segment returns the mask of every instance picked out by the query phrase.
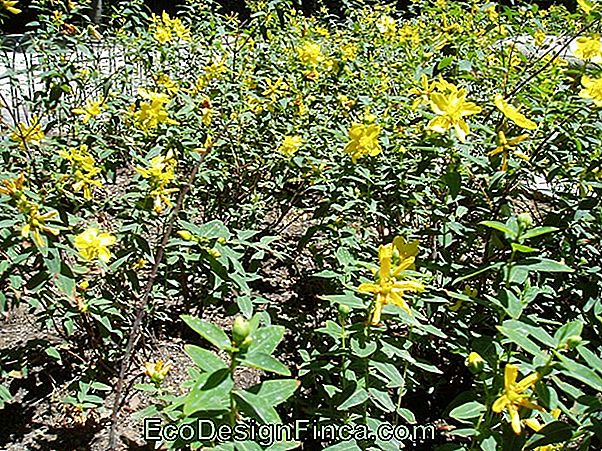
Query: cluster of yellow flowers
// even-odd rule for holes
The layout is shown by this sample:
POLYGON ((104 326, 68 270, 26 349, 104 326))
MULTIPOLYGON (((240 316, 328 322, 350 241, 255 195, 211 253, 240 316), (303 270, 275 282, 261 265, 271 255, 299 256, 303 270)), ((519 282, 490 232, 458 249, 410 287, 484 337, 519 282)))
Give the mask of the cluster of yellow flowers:
POLYGON ((141 102, 138 110, 135 109, 135 106, 132 106, 132 114, 138 126, 143 130, 150 130, 155 128, 160 124, 176 125, 177 121, 169 117, 169 114, 165 108, 166 104, 170 103, 170 97, 166 94, 149 91, 141 88, 137 93, 148 102, 141 102))
POLYGON ((136 167, 135 170, 143 177, 149 180, 151 187, 150 195, 154 200, 154 211, 158 214, 162 213, 165 205, 171 208, 172 204, 169 197, 172 193, 179 191, 177 188, 168 188, 168 185, 172 183, 175 178, 175 171, 177 164, 177 160, 170 149, 165 156, 161 155, 152 158, 148 168, 136 167))
POLYGON ((418 240, 408 242, 402 237, 396 237, 393 242, 379 247, 379 256, 380 268, 375 273, 377 283, 362 283, 358 288, 358 292, 375 294, 374 300, 371 306, 367 324, 375 326, 379 324, 383 308, 387 304, 395 304, 411 316, 411 310, 403 297, 406 292, 416 292, 423 291, 425 287, 422 282, 412 279, 404 275, 404 271, 415 269, 415 258, 418 253, 418 240))
POLYGON ((89 201, 92 197, 92 187, 95 186, 100 188, 103 186, 101 181, 95 178, 101 172, 100 168, 96 167, 96 162, 93 156, 89 152, 87 145, 83 144, 78 148, 70 148, 69 151, 60 151, 59 155, 63 158, 71 162, 72 166, 72 177, 74 180, 72 188, 75 193, 82 191, 85 199, 89 201))
POLYGON ((191 38, 189 29, 177 18, 172 18, 164 11, 160 17, 153 14, 151 28, 150 30, 157 41, 161 43, 171 42, 175 37, 184 41, 190 41, 191 38))
POLYGON ((19 147, 22 149, 26 149, 30 145, 38 145, 45 137, 39 118, 35 116, 30 120, 31 126, 21 122, 17 124, 16 128, 9 137, 11 141, 19 143, 19 147))

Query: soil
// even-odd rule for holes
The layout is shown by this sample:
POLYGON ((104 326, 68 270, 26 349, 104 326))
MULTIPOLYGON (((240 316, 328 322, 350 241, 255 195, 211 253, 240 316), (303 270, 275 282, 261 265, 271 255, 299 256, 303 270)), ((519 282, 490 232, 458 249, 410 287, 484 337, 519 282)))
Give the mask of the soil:
MULTIPOLYGON (((11 372, 2 381, 15 396, 0 411, 0 450, 9 451, 80 451, 106 451, 108 446, 111 410, 114 400, 113 393, 107 396, 103 406, 81 412, 72 406, 63 402, 65 396, 72 395, 79 379, 75 363, 85 355, 85 350, 73 350, 61 353, 63 359, 60 363, 44 352, 49 343, 59 346, 62 338, 53 336, 37 322, 36 313, 22 303, 18 308, 9 310, 0 321, 0 346, 1 366, 6 372, 21 367, 21 362, 28 362, 26 374, 16 371, 11 372)), ((154 448, 142 439, 142 422, 131 418, 132 414, 150 405, 152 400, 148 394, 134 388, 134 384, 148 382, 142 368, 143 361, 162 360, 172 365, 163 386, 174 393, 182 393, 181 384, 188 378, 187 369, 192 363, 184 351, 184 345, 195 340, 195 334, 177 327, 177 314, 172 321, 146 325, 142 342, 135 353, 125 379, 124 400, 118 419, 119 450, 150 450, 154 448)), ((311 330, 321 323, 320 315, 315 315, 310 311, 315 309, 319 288, 303 276, 312 268, 310 255, 300 255, 296 263, 305 269, 301 272, 295 271, 272 257, 267 257, 260 271, 261 280, 253 287, 258 294, 270 300, 270 312, 287 330, 287 338, 281 346, 278 357, 291 368, 294 376, 299 359, 297 349, 304 349, 307 343, 293 342, 291 330, 311 330)), ((227 315, 223 306, 205 306, 198 315, 202 318, 228 330, 233 317, 227 315)), ((239 367, 235 375, 237 387, 247 388, 261 381, 262 372, 239 367)), ((283 239, 292 239, 291 235, 299 236, 307 225, 293 222, 282 232, 283 239)), ((119 368, 98 369, 106 378, 106 384, 114 388, 119 368)))

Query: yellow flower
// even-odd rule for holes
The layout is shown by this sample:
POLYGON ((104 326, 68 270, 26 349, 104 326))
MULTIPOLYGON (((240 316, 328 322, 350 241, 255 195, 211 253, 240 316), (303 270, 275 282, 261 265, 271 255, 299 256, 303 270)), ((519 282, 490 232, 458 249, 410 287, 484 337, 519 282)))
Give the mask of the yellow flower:
POLYGON ((35 145, 40 143, 45 137, 45 135, 42 129, 41 125, 37 116, 34 116, 31 121, 32 125, 28 126, 22 122, 18 124, 15 131, 10 135, 10 139, 15 142, 18 142, 21 149, 25 149, 30 144, 35 145))
POLYGON ((165 109, 165 105, 170 101, 170 97, 166 94, 148 91, 144 89, 139 89, 138 92, 141 97, 149 101, 150 102, 141 102, 139 111, 134 111, 133 115, 138 124, 143 130, 147 130, 155 128, 162 123, 174 125, 178 122, 170 118, 168 113, 165 109))
POLYGON ((509 119, 517 125, 522 128, 530 130, 533 130, 537 128, 537 124, 531 120, 526 118, 519 110, 508 104, 501 94, 497 93, 494 98, 494 103, 499 110, 509 119))
POLYGON ((22 238, 28 238, 29 234, 31 233, 33 240, 38 247, 44 246, 44 241, 41 235, 41 232, 48 233, 58 237, 59 231, 45 225, 45 221, 59 214, 55 211, 43 214, 38 213, 40 207, 34 204, 28 204, 25 212, 28 216, 26 224, 22 227, 21 232, 22 238))
POLYGON ((8 179, 2 180, 2 185, 0 185, 0 193, 7 195, 12 197, 19 194, 22 191, 25 180, 25 174, 21 173, 19 176, 13 179, 8 179))
POLYGON ((175 170, 177 165, 177 161, 172 151, 170 149, 165 156, 160 155, 151 159, 150 166, 146 169, 138 166, 134 169, 145 178, 150 179, 151 189, 150 195, 154 200, 154 211, 159 214, 163 212, 163 205, 172 206, 169 196, 173 193, 179 190, 176 188, 166 188, 175 178, 175 170))
POLYGON ((394 254, 396 247, 394 243, 379 246, 379 257, 380 267, 377 274, 377 283, 363 283, 358 287, 358 291, 365 293, 371 293, 375 295, 368 321, 368 325, 379 325, 382 312, 385 305, 390 303, 398 306, 411 316, 412 314, 410 308, 402 296, 407 292, 415 292, 424 290, 424 286, 421 282, 414 280, 402 280, 401 273, 411 267, 414 263, 414 256, 401 257, 396 266, 393 264, 394 254))
POLYGON ((162 73, 154 77, 156 83, 164 89, 169 95, 173 95, 177 93, 179 89, 178 85, 166 74, 162 73))
POLYGON ((596 64, 602 63, 602 44, 600 40, 600 35, 595 34, 590 37, 581 37, 576 40, 577 45, 573 55, 585 61, 590 61, 596 64))
POLYGON ((269 98, 271 102, 275 102, 288 88, 288 85, 284 81, 282 77, 272 83, 271 79, 266 79, 267 88, 262 92, 262 95, 269 98))
POLYGON ((591 12, 598 5, 589 2, 586 0, 577 0, 577 3, 585 15, 589 15, 591 12))
POLYGON ((415 95, 420 96, 414 100, 412 107, 415 108, 422 104, 428 104, 430 101, 430 97, 440 86, 438 81, 434 81, 430 84, 426 74, 421 74, 419 86, 418 88, 416 87, 409 89, 408 93, 411 95, 415 95))
POLYGON ((501 169, 504 173, 507 170, 508 166, 509 153, 512 152, 516 156, 526 161, 529 161, 529 157, 525 154, 515 149, 515 146, 529 138, 528 134, 524 134, 508 140, 505 135, 501 130, 498 134, 498 147, 488 153, 489 156, 494 156, 502 153, 502 165, 501 169))
POLYGON ((461 142, 465 142, 467 135, 471 132, 468 124, 464 121, 463 117, 479 113, 482 109, 472 102, 465 101, 466 93, 464 89, 450 92, 449 94, 433 93, 431 96, 431 108, 438 116, 432 119, 427 126, 427 129, 434 131, 438 133, 443 133, 452 127, 461 142))
MULTIPOLYGON (((537 418, 529 418, 524 420, 523 419, 523 423, 533 430, 533 431, 538 432, 544 427, 538 420, 537 418)), ((560 409, 553 409, 553 410, 548 413, 555 419, 558 419, 561 413, 560 409)), ((541 450, 542 447, 538 448, 536 448, 541 450)))
POLYGON ((516 381, 518 374, 518 367, 512 364, 506 364, 504 374, 504 389, 502 395, 492 404, 492 411, 496 413, 500 413, 505 409, 510 416, 513 431, 518 435, 521 433, 522 427, 519 411, 520 407, 524 407, 530 409, 543 411, 542 407, 530 401, 528 395, 524 394, 526 390, 534 386, 541 378, 541 374, 536 372, 524 378, 519 382, 516 381))
POLYGON ((352 161, 355 163, 357 159, 365 155, 375 156, 379 154, 382 150, 378 141, 381 128, 375 124, 364 125, 366 124, 355 123, 351 127, 348 132, 350 140, 344 149, 345 152, 352 155, 352 161))
POLYGON ((340 48, 341 53, 343 61, 344 60, 352 60, 356 58, 358 50, 358 46, 353 43, 344 43, 340 48))
POLYGON ((93 117, 100 115, 102 111, 102 100, 90 100, 83 108, 79 109, 73 109, 72 112, 77 115, 82 115, 82 122, 86 123, 93 117))
POLYGON ((103 185, 101 181, 94 178, 97 174, 101 172, 100 168, 94 168, 94 171, 84 172, 80 170, 75 170, 74 177, 76 181, 72 186, 73 191, 76 193, 83 191, 84 199, 88 200, 92 199, 92 186, 100 187, 101 189, 103 185))
POLYGON ((80 257, 87 261, 92 261, 97 259, 105 263, 107 263, 111 257, 111 254, 108 248, 116 243, 116 237, 108 233, 100 232, 96 227, 89 227, 83 232, 75 237, 74 244, 79 253, 80 257))
POLYGON ((401 29, 399 33, 399 39, 400 43, 408 42, 415 46, 419 44, 421 40, 419 31, 411 24, 405 24, 401 29))
POLYGON ((497 22, 499 17, 499 15, 496 10, 496 6, 497 5, 493 4, 486 9, 484 11, 488 16, 489 20, 492 22, 497 22))
POLYGON ((317 66, 324 59, 324 55, 322 53, 320 45, 316 43, 310 41, 306 41, 297 51, 299 59, 302 64, 310 66, 317 66))
POLYGON ((581 83, 584 89, 580 91, 579 96, 586 99, 592 99, 594 103, 597 107, 602 107, 602 77, 596 78, 591 78, 586 75, 582 75, 581 83))
POLYGON ((87 144, 82 144, 80 147, 70 148, 68 152, 63 150, 59 151, 59 156, 69 161, 78 168, 83 169, 87 171, 91 171, 95 170, 95 160, 93 156, 89 153, 87 144))
POLYGON ((144 374, 148 376, 155 385, 160 385, 163 381, 171 368, 171 364, 164 364, 163 360, 159 360, 155 362, 144 362, 144 374))
POLYGON ((15 0, 0 0, 0 4, 2 5, 3 9, 13 14, 18 14, 22 12, 20 9, 15 7, 19 1, 15 0))
POLYGON ((175 169, 177 162, 173 153, 170 149, 165 156, 159 155, 151 159, 150 166, 146 169, 139 166, 134 169, 145 178, 151 179, 151 183, 169 183, 175 178, 175 169))
POLYGON ((285 155, 290 156, 299 150, 303 143, 303 141, 301 137, 297 135, 292 136, 285 136, 283 141, 280 146, 278 150, 285 155))

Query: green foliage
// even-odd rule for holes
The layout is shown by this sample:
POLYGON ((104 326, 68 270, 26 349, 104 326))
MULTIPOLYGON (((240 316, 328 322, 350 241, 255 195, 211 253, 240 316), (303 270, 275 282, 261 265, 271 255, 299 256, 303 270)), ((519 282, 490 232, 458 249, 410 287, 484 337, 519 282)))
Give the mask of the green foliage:
MULTIPOLYGON (((371 436, 378 430, 403 426, 439 427, 433 449, 595 449, 601 441, 602 215, 600 88, 600 6, 585 1, 576 14, 557 6, 544 11, 531 4, 512 8, 477 2, 416 1, 403 21, 391 7, 345 1, 346 19, 304 17, 286 1, 247 2, 254 13, 247 23, 219 15, 208 1, 189 2, 177 16, 149 16, 139 2, 120 2, 114 9, 110 28, 101 30, 86 22, 86 8, 41 3, 40 25, 25 48, 31 64, 6 72, 14 102, 3 99, 0 150, 0 312, 26 307, 58 341, 40 345, 46 357, 60 366, 82 354, 66 403, 81 412, 101 409, 109 387, 103 368, 120 365, 139 328, 177 334, 160 325, 187 325, 199 338, 186 346, 188 379, 176 390, 168 383, 174 362, 144 362, 145 382, 135 385, 154 399, 136 418, 159 416, 169 425, 197 425, 200 418, 218 425, 271 424, 303 419, 321 426, 352 426, 367 433, 360 438, 307 441, 306 446, 329 449, 395 449, 413 444, 371 436), (208 306, 234 321, 232 333, 197 316, 208 306), (248 388, 237 376, 243 368, 262 380, 248 388)), ((274 444, 168 440, 169 448, 213 446, 217 449, 294 449, 297 438, 274 444)), ((27 352, 15 359, 0 355, 0 406, 11 401, 11 373, 28 367, 27 352)))

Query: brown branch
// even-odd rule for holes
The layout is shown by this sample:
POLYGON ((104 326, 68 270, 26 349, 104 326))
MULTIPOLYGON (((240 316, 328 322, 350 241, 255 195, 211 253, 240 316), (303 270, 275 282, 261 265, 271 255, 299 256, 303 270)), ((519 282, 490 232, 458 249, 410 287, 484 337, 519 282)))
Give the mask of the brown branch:
POLYGON ((117 417, 120 409, 121 400, 125 375, 131 360, 135 346, 138 340, 141 324, 145 316, 147 304, 149 303, 151 291, 158 273, 159 267, 163 258, 165 248, 168 242, 172 232, 174 224, 182 207, 184 198, 190 189, 192 183, 202 163, 207 152, 204 152, 193 168, 179 194, 176 205, 173 209, 161 242, 156 250, 154 262, 149 278, 146 284, 139 302, 135 319, 130 332, 123 359, 120 368, 119 376, 115 390, 115 397, 112 410, 111 419, 111 427, 109 437, 109 450, 114 451, 116 448, 117 417))

